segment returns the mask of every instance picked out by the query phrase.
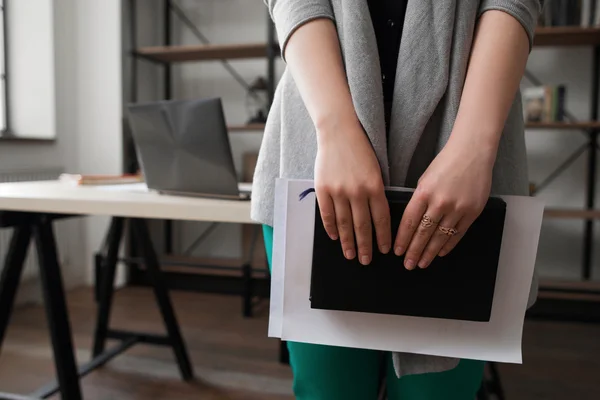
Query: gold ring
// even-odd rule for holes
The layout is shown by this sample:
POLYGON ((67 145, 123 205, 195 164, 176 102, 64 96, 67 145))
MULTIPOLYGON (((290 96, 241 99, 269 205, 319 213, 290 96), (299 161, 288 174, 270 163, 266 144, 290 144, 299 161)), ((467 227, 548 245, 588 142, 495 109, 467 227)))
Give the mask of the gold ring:
POLYGON ((436 223, 436 222, 431 219, 431 217, 424 215, 422 218, 421 222, 421 226, 425 228, 429 228, 438 223, 436 223))
POLYGON ((448 236, 453 236, 457 234, 458 232, 457 230, 453 228, 449 228, 440 226, 438 226, 438 229, 443 233, 448 236))

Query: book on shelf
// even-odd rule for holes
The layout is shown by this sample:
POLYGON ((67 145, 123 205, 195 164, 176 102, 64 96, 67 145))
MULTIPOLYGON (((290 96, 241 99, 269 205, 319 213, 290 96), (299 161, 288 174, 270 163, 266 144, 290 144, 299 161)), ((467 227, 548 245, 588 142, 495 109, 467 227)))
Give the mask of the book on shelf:
POLYGON ((560 26, 579 26, 583 28, 594 27, 600 27, 600 0, 545 0, 544 9, 539 18, 538 25, 547 27, 560 26))
POLYGON ((141 174, 106 175, 93 175, 71 174, 60 174, 59 180, 62 182, 78 185, 107 185, 128 184, 139 183, 143 182, 143 178, 141 174))
POLYGON ((527 88, 522 91, 523 107, 524 118, 525 122, 533 123, 552 122, 559 122, 564 121, 565 99, 566 90, 564 85, 546 85, 527 88))

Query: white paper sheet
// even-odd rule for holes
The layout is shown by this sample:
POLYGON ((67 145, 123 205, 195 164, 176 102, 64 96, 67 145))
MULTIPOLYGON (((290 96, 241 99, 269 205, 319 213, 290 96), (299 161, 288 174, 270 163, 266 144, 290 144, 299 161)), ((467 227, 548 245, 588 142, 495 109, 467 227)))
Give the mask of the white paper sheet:
MULTIPOLYGON (((271 282, 270 305, 270 314, 268 333, 269 337, 281 337, 282 329, 283 307, 284 274, 285 272, 284 263, 286 235, 275 235, 273 240, 271 282)), ((286 181, 280 179, 276 181, 275 193, 274 216, 274 232, 286 232, 286 219, 288 199, 286 181)))
POLYGON ((315 199, 314 192, 299 202, 299 194, 313 185, 313 181, 279 180, 276 187, 275 227, 269 336, 292 341, 341 346, 515 363, 522 363, 521 342, 524 317, 533 274, 543 213, 543 203, 534 197, 502 196, 507 204, 507 211, 490 322, 478 322, 310 309, 309 299, 314 227, 315 199))

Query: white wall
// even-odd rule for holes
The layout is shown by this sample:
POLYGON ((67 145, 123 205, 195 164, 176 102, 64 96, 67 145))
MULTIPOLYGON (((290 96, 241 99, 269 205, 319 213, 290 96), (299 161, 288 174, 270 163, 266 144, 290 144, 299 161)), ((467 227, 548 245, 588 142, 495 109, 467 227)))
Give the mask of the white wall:
MULTIPOLYGON (((76 38, 75 49, 77 56, 77 70, 73 77, 76 81, 76 97, 78 101, 77 112, 71 116, 75 119, 75 127, 78 137, 77 167, 79 172, 87 174, 118 174, 122 172, 122 79, 121 0, 105 0, 101 1, 76 1, 76 38)), ((86 240, 84 246, 85 261, 88 273, 87 280, 90 284, 93 278, 92 269, 93 253, 98 250, 105 235, 109 220, 101 216, 85 219, 86 240)))
MULTIPOLYGON (((261 1, 233 0, 187 0, 179 2, 207 37, 216 43, 261 42, 266 40, 266 10, 261 1)), ((564 49, 534 49, 527 68, 546 83, 563 83, 568 86, 567 107, 574 114, 583 120, 589 119, 589 108, 591 61, 591 50, 586 48, 564 49)), ((243 123, 246 119, 244 91, 232 80, 218 63, 188 63, 175 68, 176 94, 179 99, 200 96, 222 96, 228 123, 243 123)), ((545 220, 543 228, 537 265, 544 276, 577 278, 580 273, 583 221, 577 220, 545 220)), ((585 137, 578 132, 532 131, 526 133, 529 152, 531 181, 539 183, 556 166, 569 156, 569 152, 585 142, 585 137)), ((549 206, 582 207, 584 203, 584 185, 586 177, 586 166, 584 157, 539 195, 549 206)), ((224 226, 197 252, 203 255, 236 256, 239 248, 239 228, 224 226)), ((233 134, 232 141, 234 155, 239 167, 242 152, 259 149, 260 135, 248 134, 233 134)), ((232 65, 249 81, 266 72, 265 61, 232 61, 232 65)), ((181 248, 185 248, 202 230, 202 225, 195 223, 179 225, 181 248)), ((179 24, 175 34, 178 43, 192 44, 198 43, 189 30, 179 24)), ((597 237, 596 243, 600 243, 600 230, 596 229, 597 237)), ((600 268, 596 267, 596 276, 600 278, 600 268)), ((278 72, 282 71, 283 65, 279 63, 278 72)))

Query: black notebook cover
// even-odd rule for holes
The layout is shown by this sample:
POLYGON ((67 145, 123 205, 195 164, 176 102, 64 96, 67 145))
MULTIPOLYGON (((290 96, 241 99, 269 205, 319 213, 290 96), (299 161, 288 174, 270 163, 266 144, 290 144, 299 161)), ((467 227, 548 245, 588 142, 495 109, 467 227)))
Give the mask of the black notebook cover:
MULTIPOLYGON (((380 253, 375 244, 372 262, 369 266, 363 266, 356 260, 347 260, 343 255, 339 241, 332 241, 324 229, 317 202, 316 208, 314 242, 310 294, 311 308, 463 320, 478 321, 489 321, 490 317, 507 204, 501 198, 490 198, 482 214, 472 225, 454 250, 444 257, 438 257, 425 269, 406 270, 403 265, 404 257, 397 257, 391 252, 385 255, 380 253)), ((394 240, 404 210, 412 196, 412 192, 386 191, 389 200, 394 240)))

